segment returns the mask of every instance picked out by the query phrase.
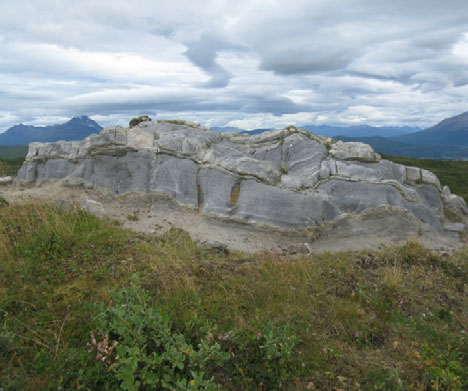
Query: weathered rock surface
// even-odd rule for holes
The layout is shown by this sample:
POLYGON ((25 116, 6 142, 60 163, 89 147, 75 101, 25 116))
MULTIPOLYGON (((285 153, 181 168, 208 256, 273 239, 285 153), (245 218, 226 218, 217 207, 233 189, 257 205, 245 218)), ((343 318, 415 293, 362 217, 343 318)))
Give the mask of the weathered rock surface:
POLYGON ((12 183, 13 179, 11 176, 8 176, 4 177, 0 177, 0 186, 3 185, 8 185, 12 183))
POLYGON ((377 162, 381 160, 380 154, 375 153, 371 146, 360 142, 346 142, 339 141, 334 144, 330 150, 330 155, 338 159, 345 160, 355 160, 363 162, 377 162))
POLYGON ((80 208, 90 213, 91 213, 95 214, 99 216, 103 216, 105 215, 105 211, 104 206, 100 202, 90 199, 87 199, 83 200, 80 206, 80 208))
POLYGON ((105 189, 115 194, 138 193, 153 197, 165 197, 199 215, 247 226, 251 229, 272 229, 284 232, 313 232, 308 236, 311 243, 340 236, 366 238, 382 242, 401 239, 410 235, 451 235, 451 239, 465 235, 468 210, 463 199, 450 193, 448 188, 442 189, 436 176, 428 171, 396 164, 383 159, 366 144, 333 142, 304 130, 291 127, 254 136, 214 132, 196 125, 169 121, 155 123, 145 122, 131 129, 119 127, 106 129, 79 142, 32 143, 25 161, 15 180, 16 185, 39 185, 52 181, 61 181, 66 187, 81 186, 105 189))

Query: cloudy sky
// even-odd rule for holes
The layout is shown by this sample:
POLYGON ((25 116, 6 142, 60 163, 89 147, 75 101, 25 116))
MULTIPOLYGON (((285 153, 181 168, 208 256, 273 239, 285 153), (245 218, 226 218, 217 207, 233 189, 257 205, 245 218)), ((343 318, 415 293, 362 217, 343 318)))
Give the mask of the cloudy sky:
POLYGON ((154 118, 183 118, 210 126, 277 127, 293 124, 433 125, 442 119, 468 110, 468 0, 132 0, 79 0, 2 0, 0 4, 0 132, 19 122, 30 124, 50 124, 62 122, 75 115, 88 115, 105 126, 125 124, 135 115, 148 114, 154 118))

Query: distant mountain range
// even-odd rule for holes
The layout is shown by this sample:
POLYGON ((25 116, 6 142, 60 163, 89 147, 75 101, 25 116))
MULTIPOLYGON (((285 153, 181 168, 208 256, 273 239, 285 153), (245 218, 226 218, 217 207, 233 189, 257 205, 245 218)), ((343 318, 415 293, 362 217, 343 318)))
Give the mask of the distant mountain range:
POLYGON ((387 138, 378 136, 368 137, 356 137, 336 136, 335 139, 347 142, 362 142, 370 145, 378 152, 390 156, 398 156, 433 159, 450 160, 468 160, 468 144, 456 146, 457 145, 431 145, 404 143, 397 141, 392 138, 387 138))
POLYGON ((248 131, 249 130, 243 130, 237 133, 243 134, 246 134, 255 135, 259 134, 273 130, 275 130, 272 128, 260 128, 252 130, 248 131))
POLYGON ((50 142, 62 140, 66 141, 81 140, 93 133, 97 133, 103 129, 98 123, 86 116, 72 118, 71 120, 63 124, 59 124, 48 126, 35 126, 19 124, 12 127, 0 135, 0 144, 7 145, 24 145, 34 141, 43 142, 50 142))
POLYGON ((449 118, 443 120, 436 125, 427 129, 419 131, 414 133, 393 137, 392 140, 405 143, 425 145, 437 145, 468 146, 468 111, 459 115, 449 118))
MULTIPOLYGON (((344 141, 357 141, 369 144, 377 151, 386 155, 439 159, 453 159, 468 160, 468 111, 459 115, 443 120, 435 126, 422 130, 418 127, 411 127, 407 126, 375 127, 365 125, 345 126, 315 125, 306 125, 298 126, 320 135, 344 141)), ((259 134, 272 129, 256 129, 248 131, 235 128, 237 133, 252 134, 259 134)))
POLYGON ((263 133, 268 131, 275 130, 272 128, 261 128, 250 130, 246 130, 241 128, 229 126, 219 127, 221 126, 215 126, 210 128, 211 130, 220 132, 225 133, 231 133, 246 134, 255 135, 263 133))
MULTIPOLYGON (((374 127, 366 125, 339 126, 323 125, 300 125, 299 127, 309 130, 314 133, 322 135, 326 137, 344 136, 351 137, 366 137, 377 136, 386 137, 397 136, 419 131, 422 128, 405 126, 401 127, 394 126, 390 127, 374 127)), ((250 130, 246 130, 235 127, 212 127, 211 129, 216 131, 233 133, 248 134, 254 135, 263 133, 267 131, 273 130, 273 128, 262 128, 250 130)))
POLYGON ((220 132, 225 133, 240 133, 246 130, 237 127, 227 126, 222 127, 218 126, 215 126, 210 128, 211 130, 220 132))
MULTIPOLYGON (((468 111, 459 115, 445 119, 434 126, 423 130, 419 128, 406 126, 400 127, 374 127, 365 125, 345 126, 315 125, 304 125, 300 127, 321 135, 345 141, 359 141, 369 144, 377 151, 387 155, 441 159, 457 159, 468 160, 468 111)), ((20 124, 12 127, 0 135, 0 145, 26 145, 33 141, 50 142, 62 140, 66 141, 81 140, 93 133, 97 133, 103 129, 98 123, 86 116, 76 117, 63 124, 41 127, 20 124)), ((251 134, 259 134, 273 129, 256 129, 249 131, 235 127, 213 127, 212 130, 223 132, 251 134)))
POLYGON ((305 125, 300 127, 310 130, 314 133, 322 135, 326 137, 344 136, 351 137, 371 137, 373 136, 388 137, 404 135, 410 133, 420 131, 422 128, 405 126, 401 127, 396 126, 376 127, 365 125, 339 126, 321 125, 305 125))
POLYGON ((340 136, 334 137, 343 141, 359 141, 369 144, 377 151, 388 155, 414 157, 420 158, 451 159, 468 160, 468 111, 459 115, 449 118, 443 120, 436 125, 427 129, 403 135, 386 138, 382 137, 347 137, 340 136))

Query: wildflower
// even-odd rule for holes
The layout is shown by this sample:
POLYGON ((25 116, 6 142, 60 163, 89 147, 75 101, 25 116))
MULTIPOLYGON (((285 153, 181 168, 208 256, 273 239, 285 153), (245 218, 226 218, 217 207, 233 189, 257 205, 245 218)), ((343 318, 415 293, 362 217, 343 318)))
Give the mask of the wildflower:
MULTIPOLYGON (((109 344, 109 339, 108 335, 101 334, 102 341, 97 342, 96 338, 93 332, 90 333, 91 338, 91 342, 87 344, 89 352, 96 351, 97 353, 95 359, 98 361, 106 362, 110 357, 118 345, 118 341, 112 341, 112 344, 109 344)), ((116 360, 119 358, 116 356, 116 360)))
POLYGON ((230 336, 231 336, 231 332, 228 332, 224 334, 218 334, 217 338, 218 338, 219 341, 225 341, 229 340, 230 336))

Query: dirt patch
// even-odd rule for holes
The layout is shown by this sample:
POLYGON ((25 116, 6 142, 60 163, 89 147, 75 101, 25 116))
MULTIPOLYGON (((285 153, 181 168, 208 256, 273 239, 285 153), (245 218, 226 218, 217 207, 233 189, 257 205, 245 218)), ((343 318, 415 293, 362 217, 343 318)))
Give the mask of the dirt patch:
POLYGON ((403 235, 400 239, 390 242, 383 236, 344 235, 342 230, 332 227, 310 231, 283 231, 236 221, 203 215, 196 208, 184 207, 167 197, 155 194, 127 193, 123 195, 117 195, 106 190, 82 186, 64 186, 59 182, 33 187, 5 186, 0 188, 0 196, 11 204, 24 204, 37 200, 55 203, 63 208, 81 207, 86 200, 93 200, 103 205, 96 213, 119 221, 123 227, 146 233, 162 233, 173 227, 183 228, 196 240, 207 243, 221 243, 231 250, 250 252, 270 251, 282 253, 314 253, 330 251, 377 249, 385 245, 397 245, 416 239, 426 246, 435 250, 441 249, 451 252, 464 244, 458 242, 458 237, 422 235, 416 238, 403 235))

